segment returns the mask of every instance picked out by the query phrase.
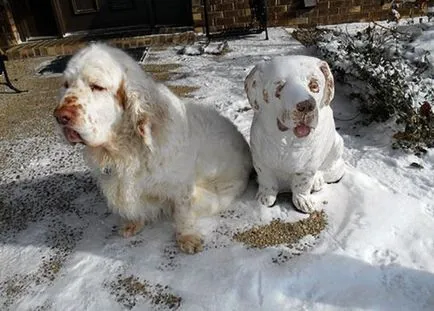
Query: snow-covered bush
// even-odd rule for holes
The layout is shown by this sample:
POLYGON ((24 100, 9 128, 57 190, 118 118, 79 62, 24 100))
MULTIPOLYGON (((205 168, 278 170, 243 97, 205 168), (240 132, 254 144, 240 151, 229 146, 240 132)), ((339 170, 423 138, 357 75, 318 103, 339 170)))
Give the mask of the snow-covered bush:
POLYGON ((337 80, 349 85, 351 90, 350 95, 359 105, 361 111, 367 115, 367 122, 377 121, 382 122, 395 117, 398 124, 402 124, 402 131, 396 134, 396 146, 405 148, 418 149, 434 146, 434 116, 431 107, 434 101, 433 65, 429 62, 429 52, 424 51, 416 53, 411 46, 411 42, 422 30, 414 26, 412 32, 404 28, 390 28, 374 24, 360 31, 352 33, 340 30, 312 29, 301 29, 294 32, 294 37, 306 45, 316 47, 319 55, 329 63, 337 80))

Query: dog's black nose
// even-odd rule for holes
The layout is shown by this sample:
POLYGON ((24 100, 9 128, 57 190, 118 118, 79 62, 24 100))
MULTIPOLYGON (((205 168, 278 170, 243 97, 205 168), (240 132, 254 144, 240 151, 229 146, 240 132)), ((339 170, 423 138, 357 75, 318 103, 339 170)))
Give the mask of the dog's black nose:
POLYGON ((313 111, 315 108, 315 104, 308 100, 301 102, 296 105, 296 107, 299 112, 303 112, 305 113, 313 111))

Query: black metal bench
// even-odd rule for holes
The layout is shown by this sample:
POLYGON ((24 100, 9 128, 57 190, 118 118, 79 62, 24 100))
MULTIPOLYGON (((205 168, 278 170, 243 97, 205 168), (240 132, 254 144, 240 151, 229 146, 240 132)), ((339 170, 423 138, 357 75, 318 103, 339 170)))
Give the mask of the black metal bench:
POLYGON ((13 85, 9 78, 5 64, 5 61, 9 60, 8 59, 7 55, 0 49, 0 75, 3 75, 6 83, 5 84, 11 89, 17 93, 26 92, 21 90, 20 90, 14 86, 13 85))

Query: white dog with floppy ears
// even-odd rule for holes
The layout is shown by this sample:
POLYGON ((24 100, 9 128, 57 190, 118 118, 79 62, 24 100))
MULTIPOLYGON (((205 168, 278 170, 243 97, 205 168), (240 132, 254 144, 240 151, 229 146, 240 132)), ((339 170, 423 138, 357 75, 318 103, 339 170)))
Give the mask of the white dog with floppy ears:
POLYGON ((334 96, 334 79, 327 63, 317 58, 307 56, 296 55, 278 57, 258 64, 254 67, 245 79, 245 89, 249 102, 254 110, 254 115, 251 131, 251 148, 254 166, 258 175, 259 188, 257 194, 258 201, 264 205, 271 206, 275 203, 277 194, 284 191, 292 191, 292 200, 296 208, 307 213, 313 212, 315 208, 315 202, 311 192, 320 190, 325 182, 330 183, 338 181, 344 175, 343 146, 343 141, 340 135, 336 132, 333 114, 330 104, 334 96))
POLYGON ((126 237, 136 234, 147 222, 155 220, 161 213, 173 215, 178 246, 183 252, 194 253, 202 249, 201 237, 197 229, 196 219, 201 215, 209 215, 227 207, 235 198, 245 191, 252 168, 252 163, 248 144, 232 123, 213 109, 199 105, 183 102, 165 86, 157 83, 143 71, 139 65, 123 51, 101 44, 92 44, 78 52, 69 62, 65 71, 61 100, 53 113, 66 139, 71 143, 83 143, 86 158, 94 172, 111 209, 119 214, 124 222, 120 233, 126 237))

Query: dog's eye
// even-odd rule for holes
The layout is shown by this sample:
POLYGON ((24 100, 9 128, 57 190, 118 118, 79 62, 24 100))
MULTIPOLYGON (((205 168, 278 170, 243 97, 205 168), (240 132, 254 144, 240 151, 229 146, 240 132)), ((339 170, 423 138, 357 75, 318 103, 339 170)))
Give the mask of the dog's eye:
POLYGON ((89 85, 92 91, 101 91, 105 90, 105 88, 99 85, 95 84, 93 84, 93 83, 89 85))
POLYGON ((63 85, 63 86, 65 89, 69 88, 69 84, 66 80, 63 85))
POLYGON ((308 86, 311 92, 316 93, 320 92, 319 91, 319 87, 318 82, 315 78, 311 79, 308 86))

